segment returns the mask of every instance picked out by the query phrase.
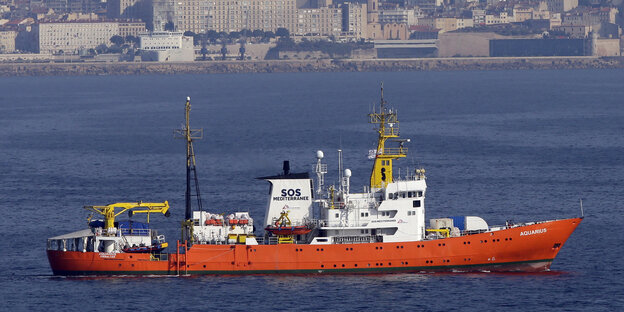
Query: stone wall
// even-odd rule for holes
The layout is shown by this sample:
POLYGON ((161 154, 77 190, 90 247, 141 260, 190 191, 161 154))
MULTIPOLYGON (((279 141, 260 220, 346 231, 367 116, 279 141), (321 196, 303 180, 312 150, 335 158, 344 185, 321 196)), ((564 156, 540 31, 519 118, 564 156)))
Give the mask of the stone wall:
POLYGON ((222 73, 258 73, 281 72, 344 72, 351 71, 355 72, 372 71, 443 71, 466 70, 503 70, 526 69, 574 69, 597 68, 624 68, 624 57, 603 58, 589 57, 532 57, 528 58, 512 57, 496 58, 395 59, 358 60, 354 59, 334 60, 329 59, 319 60, 284 60, 262 61, 223 61, 155 63, 143 62, 107 63, 0 63, 0 76, 40 76, 95 75, 128 75, 151 74, 170 74, 187 73, 191 74, 222 73))

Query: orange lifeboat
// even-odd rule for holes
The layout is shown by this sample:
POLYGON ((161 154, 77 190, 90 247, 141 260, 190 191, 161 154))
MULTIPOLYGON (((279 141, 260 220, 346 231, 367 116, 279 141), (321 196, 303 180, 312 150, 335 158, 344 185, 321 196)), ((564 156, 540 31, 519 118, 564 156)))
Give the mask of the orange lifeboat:
POLYGON ((312 228, 308 225, 303 225, 293 226, 291 221, 288 216, 288 211, 282 211, 279 217, 273 225, 269 225, 264 229, 274 235, 282 236, 293 235, 302 235, 311 232, 312 228))

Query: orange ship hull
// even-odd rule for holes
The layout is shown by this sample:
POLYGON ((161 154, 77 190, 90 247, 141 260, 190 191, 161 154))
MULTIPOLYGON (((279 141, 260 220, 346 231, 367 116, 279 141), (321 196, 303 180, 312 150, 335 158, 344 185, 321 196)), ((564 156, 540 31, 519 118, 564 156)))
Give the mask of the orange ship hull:
POLYGON ((367 273, 451 271, 511 271, 536 272, 548 270, 552 262, 567 239, 580 223, 583 218, 573 218, 522 226, 491 232, 441 239, 411 242, 311 245, 284 244, 276 245, 212 245, 196 244, 181 254, 170 253, 167 260, 150 260, 150 254, 86 252, 47 250, 48 258, 54 275, 126 275, 225 274, 298 274, 367 273))

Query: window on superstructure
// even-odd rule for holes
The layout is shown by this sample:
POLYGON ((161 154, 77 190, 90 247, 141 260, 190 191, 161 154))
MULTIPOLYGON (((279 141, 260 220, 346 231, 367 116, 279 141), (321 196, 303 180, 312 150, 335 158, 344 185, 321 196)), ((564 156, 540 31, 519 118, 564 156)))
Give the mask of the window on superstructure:
POLYGON ((421 201, 419 200, 414 200, 413 203, 413 207, 421 207, 421 201))

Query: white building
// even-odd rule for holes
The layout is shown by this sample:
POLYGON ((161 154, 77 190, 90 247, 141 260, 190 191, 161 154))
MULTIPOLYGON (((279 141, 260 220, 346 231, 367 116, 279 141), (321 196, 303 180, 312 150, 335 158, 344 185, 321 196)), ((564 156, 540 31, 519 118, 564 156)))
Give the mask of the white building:
POLYGON ((174 61, 194 61, 194 53, 193 38, 184 36, 182 32, 152 32, 154 33, 142 34, 139 36, 140 40, 140 45, 141 57, 143 61, 155 61, 159 62, 174 61))
POLYGON ((99 45, 104 44, 110 44, 110 39, 112 36, 119 35, 119 24, 116 22, 87 22, 78 21, 74 22, 43 22, 35 26, 35 33, 38 38, 39 53, 50 54, 66 53, 75 54, 81 50, 95 48, 99 45))

